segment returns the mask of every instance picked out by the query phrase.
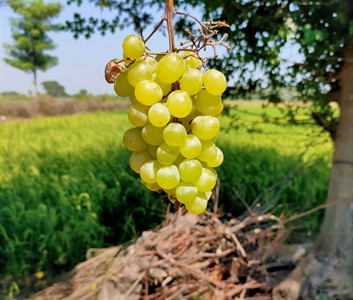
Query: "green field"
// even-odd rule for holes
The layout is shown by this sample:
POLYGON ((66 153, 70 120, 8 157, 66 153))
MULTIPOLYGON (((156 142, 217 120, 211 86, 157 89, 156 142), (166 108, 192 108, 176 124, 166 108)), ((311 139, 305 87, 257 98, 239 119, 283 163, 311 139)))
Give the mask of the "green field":
MULTIPOLYGON (((32 277, 35 272, 42 271, 49 276, 70 268, 83 259, 88 247, 101 247, 124 242, 137 237, 142 231, 157 226, 163 219, 166 207, 161 202, 161 196, 143 188, 138 176, 130 170, 128 162, 130 153, 122 147, 121 140, 124 130, 130 127, 125 111, 115 111, 79 115, 34 119, 0 124, 1 141, 0 146, 0 267, 2 278, 6 275, 16 279, 26 274, 32 277)), ((221 118, 223 130, 215 140, 225 153, 225 162, 218 170, 221 182, 220 197, 220 206, 223 211, 238 216, 246 211, 245 204, 252 205, 255 200, 260 204, 255 208, 262 212, 270 209, 276 213, 288 216, 316 206, 325 200, 331 152, 331 144, 326 135, 310 122, 300 125, 289 124, 281 118, 282 114, 278 108, 270 107, 263 110, 259 107, 240 104, 238 108, 230 110, 229 115, 221 118), (263 121, 270 118, 271 122, 263 121)), ((319 213, 304 220, 297 229, 304 235, 316 230, 319 213)), ((301 119, 306 119, 303 107, 301 119)))

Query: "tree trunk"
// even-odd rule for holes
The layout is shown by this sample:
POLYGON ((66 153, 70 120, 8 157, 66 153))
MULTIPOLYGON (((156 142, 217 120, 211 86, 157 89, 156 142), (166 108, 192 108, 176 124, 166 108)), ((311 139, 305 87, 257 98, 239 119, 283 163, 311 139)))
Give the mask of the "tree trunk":
POLYGON ((331 172, 327 202, 329 206, 326 210, 324 219, 321 230, 316 242, 316 252, 324 256, 332 257, 334 256, 348 261, 352 260, 353 250, 352 210, 353 196, 353 41, 345 48, 345 61, 340 75, 341 91, 341 96, 339 100, 340 112, 339 122, 334 145, 334 153, 331 172))
POLYGON ((314 248, 297 266, 273 291, 272 295, 274 300, 315 299, 315 292, 320 289, 324 291, 327 286, 336 293, 331 299, 348 299, 353 293, 352 279, 348 274, 348 270, 352 266, 353 246, 352 210, 353 196, 353 40, 349 42, 345 48, 344 64, 340 73, 341 95, 339 101, 340 113, 338 126, 334 143, 334 152, 327 201, 324 220, 314 248))
POLYGON ((34 81, 33 79, 34 91, 34 98, 37 99, 39 94, 38 92, 37 79, 37 75, 36 70, 32 70, 33 74, 33 77, 34 81))

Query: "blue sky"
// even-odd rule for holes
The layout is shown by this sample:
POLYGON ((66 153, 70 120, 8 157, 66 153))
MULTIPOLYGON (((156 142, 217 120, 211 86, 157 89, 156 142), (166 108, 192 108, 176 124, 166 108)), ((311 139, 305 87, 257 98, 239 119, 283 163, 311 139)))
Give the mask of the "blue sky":
MULTIPOLYGON (((58 47, 49 53, 59 58, 59 64, 45 72, 38 72, 38 81, 40 90, 43 91, 40 83, 47 80, 55 80, 64 86, 69 94, 75 93, 82 89, 86 89, 91 93, 95 94, 108 93, 113 94, 113 87, 104 81, 104 68, 109 59, 122 57, 121 45, 124 37, 129 34, 134 33, 133 28, 128 28, 113 34, 109 33, 102 37, 99 32, 95 34, 88 40, 81 36, 78 40, 73 39, 73 34, 69 32, 50 33, 50 36, 58 47)), ((2 59, 7 56, 4 51, 3 43, 11 43, 11 29, 9 23, 9 17, 16 17, 9 6, 0 6, 0 13, 0 92, 7 91, 15 91, 27 94, 32 88, 32 75, 7 65, 2 59)), ((108 19, 113 15, 108 11, 97 8, 86 1, 79 9, 75 6, 66 6, 66 0, 60 1, 65 7, 59 17, 55 19, 56 22, 63 23, 67 20, 73 19, 74 12, 78 12, 83 16, 94 16, 108 19)), ((165 51, 168 47, 168 39, 159 32, 147 43, 151 50, 160 51, 165 51)), ((163 15, 163 10, 154 14, 156 18, 163 15)), ((146 28, 143 35, 147 36, 152 28, 146 28)))

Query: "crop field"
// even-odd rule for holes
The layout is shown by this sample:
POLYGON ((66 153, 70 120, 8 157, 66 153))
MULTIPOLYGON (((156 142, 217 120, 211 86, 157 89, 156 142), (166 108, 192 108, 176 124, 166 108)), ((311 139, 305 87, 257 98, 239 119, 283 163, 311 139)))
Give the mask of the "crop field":
MULTIPOLYGON (((32 276, 37 272, 44 272, 46 277, 70 268, 83 259, 87 248, 101 247, 124 242, 137 237, 144 230, 157 226, 164 218, 166 207, 161 200, 161 196, 144 189, 137 175, 129 169, 129 152, 123 148, 121 141, 124 130, 130 127, 125 110, 91 113, 78 115, 22 120, 0 124, 0 265, 1 275, 16 278, 25 274, 32 276)), ((220 184, 219 205, 222 211, 238 216, 246 212, 246 206, 253 206, 253 210, 270 211, 287 216, 312 208, 325 200, 331 153, 331 144, 326 134, 321 133, 320 129, 307 120, 305 107, 301 108, 300 120, 303 124, 292 124, 282 118, 289 111, 285 108, 268 107, 263 110, 260 105, 246 105, 240 102, 236 108, 227 110, 221 120, 223 129, 217 140, 225 155, 225 161, 219 169, 220 184)), ((320 213, 305 218, 298 229, 303 234, 310 234, 317 229, 320 213)))

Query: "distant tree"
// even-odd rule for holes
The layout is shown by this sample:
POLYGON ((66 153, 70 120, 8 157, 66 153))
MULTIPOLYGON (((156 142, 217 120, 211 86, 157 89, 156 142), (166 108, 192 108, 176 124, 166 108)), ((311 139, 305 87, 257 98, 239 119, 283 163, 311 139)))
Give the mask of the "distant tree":
POLYGON ((34 93, 36 97, 38 93, 37 84, 37 71, 45 71, 49 68, 58 64, 58 59, 45 53, 46 51, 53 50, 55 46, 52 40, 48 36, 49 31, 59 30, 60 27, 51 23, 50 20, 58 15, 62 9, 61 3, 46 3, 42 0, 31 0, 25 1, 21 0, 7 1, 15 13, 19 15, 19 18, 11 18, 10 23, 12 27, 12 32, 13 44, 3 44, 9 57, 4 59, 6 63, 14 67, 33 74, 34 93))
POLYGON ((81 89, 78 94, 80 96, 88 96, 88 91, 85 89, 81 89))
POLYGON ((46 81, 42 82, 42 84, 43 88, 46 90, 47 94, 48 94, 54 97, 64 97, 69 95, 65 92, 65 87, 59 84, 58 82, 54 81, 46 81))

